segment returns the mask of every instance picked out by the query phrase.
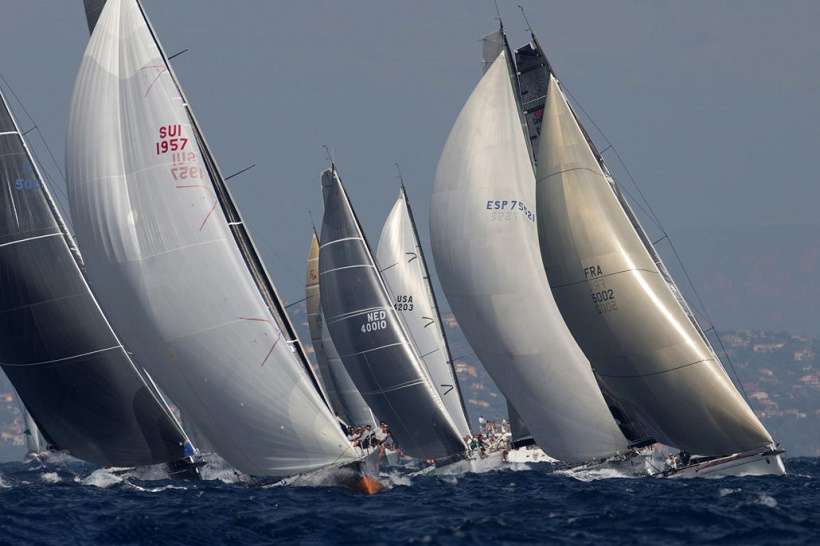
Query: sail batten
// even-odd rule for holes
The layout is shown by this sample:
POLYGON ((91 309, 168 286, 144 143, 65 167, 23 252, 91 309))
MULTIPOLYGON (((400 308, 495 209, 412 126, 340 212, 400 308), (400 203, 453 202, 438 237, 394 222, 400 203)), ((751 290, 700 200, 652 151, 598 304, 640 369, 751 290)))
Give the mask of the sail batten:
MULTIPOLYGON (((4 98, 0 92, 0 238, 0 275, 4 279, 0 297, 0 363, 20 396, 30 432, 35 435, 40 428, 52 447, 67 450, 77 457, 101 465, 145 465, 182 459, 187 438, 163 402, 154 395, 112 330, 83 277, 80 257, 25 140, 4 98)), ((37 449, 46 447, 38 442, 37 449)))
POLYGON ((306 309, 309 330, 319 369, 319 373, 333 411, 350 426, 359 426, 369 424, 376 426, 373 414, 347 372, 331 338, 321 306, 319 267, 319 251, 320 247, 317 235, 314 233, 311 240, 306 277, 306 309))
POLYGON ((446 409, 404 325, 391 304, 389 293, 377 268, 369 247, 335 168, 331 168, 322 174, 322 184, 325 207, 321 236, 322 245, 319 258, 321 300, 330 333, 347 370, 364 398, 378 417, 389 425, 393 436, 406 454, 424 459, 447 457, 465 452, 466 447, 460 433, 446 409))
POLYGON ((470 431, 458 381, 453 365, 441 318, 429 278, 423 250, 420 244, 405 191, 402 187, 399 197, 390 212, 382 230, 377 248, 376 257, 381 268, 382 276, 392 298, 392 304, 398 315, 403 321, 432 379, 433 383, 462 436, 470 435, 470 431))
POLYGON ((435 177, 431 215, 431 239, 436 268, 450 306, 473 349, 504 395, 512 401, 542 448, 551 455, 565 461, 586 461, 624 450, 627 443, 609 412, 587 361, 568 330, 553 299, 541 261, 536 228, 534 172, 523 120, 519 110, 509 48, 497 47, 494 62, 489 66, 456 120, 442 152, 435 177))
POLYGON ((569 327, 590 360, 610 405, 657 440, 693 453, 718 456, 772 444, 771 437, 736 390, 654 249, 625 201, 619 195, 600 158, 571 109, 557 79, 549 73, 545 108, 537 156, 537 209, 541 251, 552 289, 569 327))
POLYGON ((287 316, 231 198, 193 114, 139 2, 135 0, 108 0, 94 28, 77 78, 69 123, 67 158, 70 203, 75 226, 81 238, 90 278, 117 330, 163 390, 179 406, 183 415, 230 464, 246 473, 259 476, 285 476, 351 460, 356 456, 327 406, 287 316))

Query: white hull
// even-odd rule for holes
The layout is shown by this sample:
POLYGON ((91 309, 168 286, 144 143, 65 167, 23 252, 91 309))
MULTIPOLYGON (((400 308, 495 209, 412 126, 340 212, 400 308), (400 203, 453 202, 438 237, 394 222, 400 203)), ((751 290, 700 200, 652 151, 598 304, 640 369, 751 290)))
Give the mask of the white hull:
POLYGON ((459 475, 469 473, 482 473, 492 471, 498 469, 504 465, 504 452, 500 450, 488 453, 485 457, 470 457, 437 466, 430 466, 422 469, 410 475, 413 476, 426 475, 439 476, 459 475))
POLYGON ((535 447, 526 447, 522 448, 510 450, 506 452, 505 461, 511 464, 540 463, 556 463, 559 461, 551 457, 544 452, 541 448, 535 447))
POLYGON ((762 453, 745 453, 737 454, 687 466, 679 469, 669 470, 656 475, 657 477, 678 478, 749 476, 776 475, 785 475, 786 471, 780 453, 768 450, 762 453))

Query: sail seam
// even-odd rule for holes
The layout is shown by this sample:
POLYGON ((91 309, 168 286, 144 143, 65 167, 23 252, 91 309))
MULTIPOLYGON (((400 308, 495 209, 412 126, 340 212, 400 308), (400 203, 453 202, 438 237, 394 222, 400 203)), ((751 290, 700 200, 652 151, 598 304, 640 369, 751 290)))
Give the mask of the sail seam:
POLYGON ((385 310, 386 308, 378 306, 380 307, 374 307, 364 308, 346 313, 341 314, 336 316, 329 320, 326 320, 327 324, 333 323, 360 315, 375 311, 381 310, 385 310))
POLYGON ((600 177, 600 172, 590 168, 586 167, 574 167, 572 168, 564 169, 545 175, 541 177, 537 178, 537 182, 539 182, 558 175, 571 172, 578 171, 587 171, 600 177))
POLYGON ((349 353, 339 356, 342 358, 353 356, 357 356, 368 353, 391 347, 402 346, 403 344, 401 341, 396 343, 388 344, 384 345, 374 348, 361 351, 354 353, 349 353))
POLYGON ((50 360, 31 363, 18 364, 6 363, 0 363, 0 365, 14 367, 23 367, 45 365, 67 361, 83 357, 110 351, 115 349, 119 350, 122 346, 117 345, 106 348, 100 349, 93 351, 74 355, 57 359, 50 360))
POLYGON ((577 285, 594 280, 598 280, 609 277, 633 271, 639 271, 655 275, 661 276, 659 272, 643 268, 631 268, 629 269, 623 270, 596 276, 594 279, 585 279, 562 284, 550 285, 550 287, 555 289, 577 285))
POLYGON ((345 266, 324 271, 320 272, 320 276, 337 271, 346 269, 357 268, 374 268, 374 266, 370 264, 362 264, 356 265, 345 266))
POLYGON ((360 237, 344 237, 346 238, 342 238, 331 241, 320 245, 320 249, 341 242, 351 240, 356 240, 360 241, 364 240, 360 237))
POLYGON ((19 132, 15 131, 7 131, 5 132, 0 132, 0 136, 9 135, 19 135, 19 132))
POLYGON ((1 248, 31 241, 46 238, 58 236, 62 236, 61 231, 56 233, 49 234, 38 236, 30 237, 13 241, 6 243, 0 244, 0 248, 1 248))
POLYGON ((715 362, 715 358, 709 358, 688 363, 669 369, 656 372, 630 375, 614 375, 602 374, 597 372, 595 373, 601 377, 616 378, 637 378, 655 376, 675 371, 701 363, 715 362))
POLYGON ((400 390, 413 387, 419 385, 424 385, 424 381, 422 379, 418 379, 398 385, 389 388, 376 391, 364 391, 363 394, 383 394, 400 390))

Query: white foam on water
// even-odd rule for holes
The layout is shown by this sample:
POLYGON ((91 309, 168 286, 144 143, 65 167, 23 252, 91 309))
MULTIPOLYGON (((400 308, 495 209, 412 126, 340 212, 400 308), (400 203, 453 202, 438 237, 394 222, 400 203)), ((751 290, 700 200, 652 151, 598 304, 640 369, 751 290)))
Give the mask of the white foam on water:
POLYGON ((84 485, 92 486, 104 489, 123 482, 123 478, 114 472, 109 468, 102 468, 96 470, 85 478, 78 481, 84 485))
POLYGON ((724 497, 730 495, 740 492, 742 489, 738 488, 732 489, 734 488, 722 488, 720 489, 719 490, 719 495, 720 497, 724 497))
POLYGON ((532 469, 528 464, 524 463, 523 463, 511 462, 513 463, 509 463, 509 469, 515 472, 526 471, 532 470, 532 469))
POLYGON ((40 475, 41 480, 47 483, 57 483, 61 481, 61 477, 55 472, 47 472, 40 475))
POLYGON ((407 474, 402 474, 396 471, 392 471, 380 474, 380 482, 384 483, 389 488, 397 486, 411 486, 412 482, 411 478, 407 474))
POLYGON ((155 488, 143 487, 128 481, 124 482, 129 486, 139 491, 152 493, 156 493, 168 490, 186 490, 187 488, 182 486, 169 484, 155 488))
POLYGON ((219 481, 227 484, 238 483, 248 483, 252 481, 250 477, 237 470, 227 463, 224 459, 213 453, 203 453, 202 458, 206 464, 199 469, 202 480, 211 481, 219 481))
POLYGON ((7 489, 12 487, 12 486, 5 482, 1 474, 0 477, 0 489, 7 489))
POLYGON ((633 474, 629 474, 612 468, 600 468, 590 469, 580 467, 573 469, 555 471, 553 474, 562 476, 566 476, 576 480, 586 482, 607 479, 631 479, 640 477, 633 474))
POLYGON ((778 504, 775 498, 771 496, 764 493, 760 493, 755 503, 761 505, 771 508, 777 508, 778 504))

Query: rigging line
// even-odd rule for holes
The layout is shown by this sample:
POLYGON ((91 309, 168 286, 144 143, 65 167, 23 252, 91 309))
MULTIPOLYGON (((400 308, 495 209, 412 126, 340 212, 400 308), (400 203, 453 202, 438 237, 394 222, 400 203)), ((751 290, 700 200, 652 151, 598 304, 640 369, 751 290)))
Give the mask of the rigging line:
POLYGON ((234 178, 247 172, 256 167, 255 163, 249 166, 234 173, 229 176, 223 178, 224 181, 228 181, 234 178))
POLYGON ((190 51, 190 48, 186 48, 182 50, 169 56, 168 59, 169 61, 181 55, 190 51))
POLYGON ((563 82, 562 87, 575 104, 584 115, 586 119, 590 122, 607 144, 606 150, 611 148, 617 159, 648 209, 652 221, 663 231, 664 231, 660 221, 628 167, 615 146, 596 122, 583 106, 579 100, 574 96, 569 88, 563 82))
MULTIPOLYGON (((50 157, 53 165, 59 174, 62 181, 62 185, 54 183, 56 178, 49 170, 45 168, 45 163, 38 158, 39 154, 33 149, 30 150, 41 169, 46 173, 53 190, 54 188, 67 203, 68 197, 63 188, 65 185, 65 176, 40 128, 27 108, 14 89, 1 72, 0 79, 11 94, 21 109, 32 126, 29 130, 25 131, 22 136, 28 135, 31 131, 35 131, 50 157)), ((65 216, 66 207, 64 203, 57 203, 62 208, 61 213, 65 216)))
MULTIPOLYGON (((739 375, 718 331, 699 292, 695 286, 684 264, 672 239, 666 231, 642 190, 614 144, 610 140, 583 106, 564 84, 565 91, 584 115, 592 124, 607 144, 607 149, 611 148, 617 159, 645 204, 651 219, 668 241, 669 245, 690 289, 694 295, 699 306, 699 312, 706 320, 709 325, 709 329, 713 331, 719 346, 734 375, 740 391, 745 401, 749 404, 749 399, 739 375)), ((624 188, 624 193, 630 194, 624 188)))
POLYGON ((291 307, 306 301, 308 298, 309 297, 304 297, 304 298, 297 300, 285 305, 286 310, 287 309, 291 307))

